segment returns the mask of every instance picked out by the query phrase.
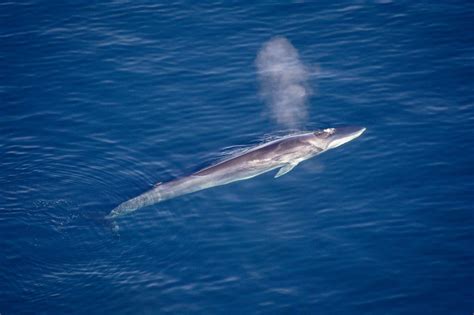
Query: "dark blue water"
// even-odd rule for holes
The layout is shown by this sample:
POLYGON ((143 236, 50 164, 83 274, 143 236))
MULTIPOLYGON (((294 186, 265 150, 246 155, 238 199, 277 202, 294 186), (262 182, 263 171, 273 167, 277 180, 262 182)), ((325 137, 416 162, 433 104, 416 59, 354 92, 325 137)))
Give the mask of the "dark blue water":
POLYGON ((142 314, 471 314, 474 310, 474 166, 474 5, 468 2, 362 1, 335 4, 331 1, 277 5, 248 3, 243 5, 171 3, 165 5, 149 1, 109 1, 75 3, 31 0, 0 3, 0 313, 4 315, 25 313, 142 314), (285 36, 295 47, 312 74, 308 82, 314 92, 308 103, 309 113, 306 130, 353 124, 368 127, 365 134, 354 141, 297 166, 292 172, 275 180, 271 174, 189 195, 144 209, 117 221, 118 228, 103 220, 103 216, 120 203, 149 189, 153 184, 192 172, 214 161, 226 146, 257 144, 262 138, 286 131, 270 117, 260 96, 255 61, 262 44, 275 36, 285 36))

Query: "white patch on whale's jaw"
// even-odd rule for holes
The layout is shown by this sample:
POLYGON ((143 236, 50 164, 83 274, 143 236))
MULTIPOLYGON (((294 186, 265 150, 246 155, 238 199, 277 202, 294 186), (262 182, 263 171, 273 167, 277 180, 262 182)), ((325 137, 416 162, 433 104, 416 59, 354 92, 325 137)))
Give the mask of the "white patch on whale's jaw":
POLYGON ((349 142, 358 137, 366 130, 366 128, 362 128, 361 130, 357 132, 335 140, 331 141, 328 145, 327 150, 335 148, 340 146, 348 142, 349 142))

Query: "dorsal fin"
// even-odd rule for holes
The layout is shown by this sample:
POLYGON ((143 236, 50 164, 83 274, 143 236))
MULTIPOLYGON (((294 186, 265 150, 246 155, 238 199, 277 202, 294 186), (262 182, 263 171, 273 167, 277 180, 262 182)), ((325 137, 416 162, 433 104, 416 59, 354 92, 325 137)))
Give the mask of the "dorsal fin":
POLYGON ((155 186, 152 187, 157 187, 161 185, 162 183, 163 182, 159 182, 153 185, 155 186))

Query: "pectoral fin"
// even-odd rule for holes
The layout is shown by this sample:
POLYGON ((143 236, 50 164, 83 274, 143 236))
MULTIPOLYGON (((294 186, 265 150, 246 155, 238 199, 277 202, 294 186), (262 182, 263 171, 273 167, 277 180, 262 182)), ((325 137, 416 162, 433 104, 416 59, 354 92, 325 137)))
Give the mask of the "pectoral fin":
POLYGON ((291 171, 297 164, 287 164, 280 168, 280 169, 276 175, 275 174, 275 178, 277 178, 291 171))

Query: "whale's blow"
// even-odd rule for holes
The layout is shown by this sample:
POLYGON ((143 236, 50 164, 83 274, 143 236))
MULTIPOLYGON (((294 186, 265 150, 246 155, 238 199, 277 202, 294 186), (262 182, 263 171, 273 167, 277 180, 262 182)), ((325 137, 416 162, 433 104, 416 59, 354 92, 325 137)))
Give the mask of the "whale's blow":
POLYGON ((308 84, 309 73, 306 67, 300 60, 298 52, 286 38, 282 37, 274 37, 263 45, 259 52, 256 60, 256 64, 261 87, 261 95, 265 102, 268 106, 273 119, 279 124, 287 128, 301 128, 305 123, 308 115, 307 104, 308 99, 312 92, 308 84))

